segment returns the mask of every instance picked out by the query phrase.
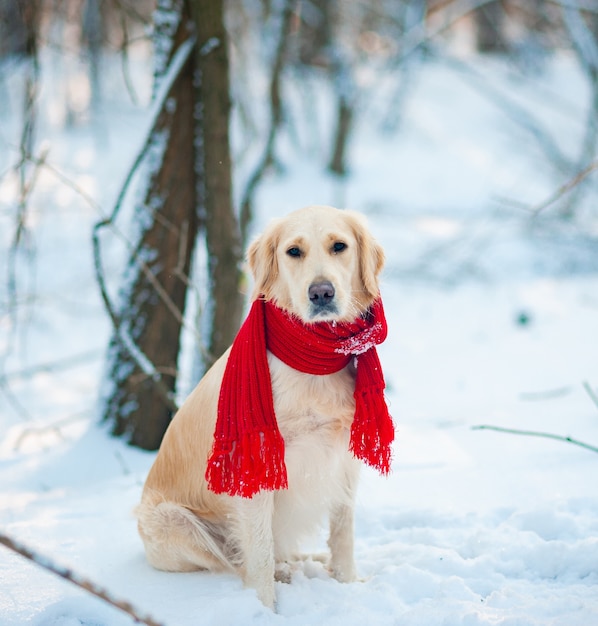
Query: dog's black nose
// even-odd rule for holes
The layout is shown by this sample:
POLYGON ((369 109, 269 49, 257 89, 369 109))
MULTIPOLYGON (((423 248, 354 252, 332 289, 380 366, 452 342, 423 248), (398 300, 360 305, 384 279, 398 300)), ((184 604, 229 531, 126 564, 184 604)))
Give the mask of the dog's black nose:
POLYGON ((335 295, 335 290, 333 285, 328 281, 322 281, 324 282, 314 283, 308 289, 309 298, 313 305, 318 306, 326 306, 332 301, 335 295))

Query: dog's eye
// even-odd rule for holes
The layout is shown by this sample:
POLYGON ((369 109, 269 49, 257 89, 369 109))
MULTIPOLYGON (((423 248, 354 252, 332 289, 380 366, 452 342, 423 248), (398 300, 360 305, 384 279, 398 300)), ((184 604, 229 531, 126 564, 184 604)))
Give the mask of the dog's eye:
POLYGON ((298 258, 302 256, 301 250, 297 247, 292 247, 287 250, 287 255, 292 256, 290 257, 298 258))
POLYGON ((333 245, 332 249, 334 253, 339 253, 346 249, 347 245, 343 242, 335 242, 333 245))

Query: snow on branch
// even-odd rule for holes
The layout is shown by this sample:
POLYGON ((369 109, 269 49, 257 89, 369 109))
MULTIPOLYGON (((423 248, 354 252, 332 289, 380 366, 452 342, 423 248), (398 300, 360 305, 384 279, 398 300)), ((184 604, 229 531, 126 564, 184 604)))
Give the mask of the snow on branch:
POLYGON ((134 608, 130 602, 115 598, 109 592, 92 581, 63 566, 57 564, 47 557, 38 553, 33 550, 14 540, 4 533, 0 531, 0 544, 34 563, 38 566, 69 582, 95 596, 115 608, 129 615, 135 622, 151 626, 163 626, 150 616, 143 616, 134 608))

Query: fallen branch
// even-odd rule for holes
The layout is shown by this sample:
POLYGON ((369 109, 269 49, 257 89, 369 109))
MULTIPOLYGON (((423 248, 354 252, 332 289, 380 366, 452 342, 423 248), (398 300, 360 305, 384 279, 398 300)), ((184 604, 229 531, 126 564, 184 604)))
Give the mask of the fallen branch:
POLYGON ((503 433, 537 437, 546 438, 570 443, 577 446, 587 449, 598 454, 598 447, 593 446, 584 442, 568 437, 543 432, 512 429, 489 425, 478 425, 476 426, 472 426, 472 430, 490 430, 503 433))
POLYGON ((29 548, 15 541, 0 531, 0 543, 9 549, 18 554, 31 561, 40 567, 73 584, 93 595, 110 605, 127 614, 136 622, 150 626, 163 626, 158 622, 148 616, 141 616, 135 608, 129 602, 113 598, 107 590, 99 586, 95 583, 77 574, 71 570, 62 566, 56 564, 46 557, 38 554, 29 548))

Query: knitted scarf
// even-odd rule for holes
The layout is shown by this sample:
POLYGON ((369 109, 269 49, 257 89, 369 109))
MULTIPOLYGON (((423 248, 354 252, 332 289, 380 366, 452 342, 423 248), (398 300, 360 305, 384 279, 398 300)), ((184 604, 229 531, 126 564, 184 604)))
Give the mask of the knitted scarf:
POLYGON ((386 340, 387 326, 381 300, 377 299, 366 315, 350 323, 319 322, 307 324, 268 301, 256 299, 232 346, 221 385, 213 446, 206 470, 208 485, 213 492, 250 497, 261 490, 276 490, 288 487, 284 453, 284 441, 278 428, 274 409, 271 381, 267 357, 267 350, 292 368, 313 375, 327 375, 341 370, 354 360, 356 371, 354 396, 356 407, 351 429, 349 448, 355 456, 386 475, 390 470, 391 444, 394 438, 394 428, 383 394, 385 383, 375 346, 386 340))

